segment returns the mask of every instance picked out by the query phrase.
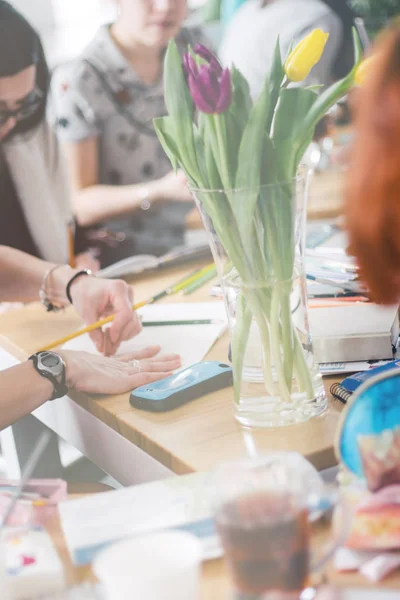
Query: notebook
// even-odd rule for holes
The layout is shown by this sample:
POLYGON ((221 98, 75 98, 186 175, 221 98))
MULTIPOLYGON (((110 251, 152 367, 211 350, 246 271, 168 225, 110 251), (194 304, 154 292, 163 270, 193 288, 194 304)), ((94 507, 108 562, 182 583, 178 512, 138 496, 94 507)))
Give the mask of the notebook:
POLYGON ((137 255, 126 258, 99 271, 97 275, 106 278, 115 278, 130 275, 137 275, 144 272, 149 272, 161 269, 173 267, 190 262, 204 259, 208 259, 212 260, 211 250, 208 244, 200 244, 192 246, 181 246, 174 249, 161 257, 157 257, 152 255, 137 255))
MULTIPOLYGON (((211 302, 207 303, 179 303, 147 305, 138 311, 144 321, 153 321, 195 320, 214 320, 212 324, 159 326, 145 327, 139 335, 121 344, 118 354, 130 353, 149 346, 160 345, 162 354, 180 354, 182 361, 182 370, 202 360, 214 344, 223 334, 226 330, 227 324, 226 314, 223 302, 211 302)), ((88 334, 85 334, 68 342, 64 345, 65 349, 81 350, 93 353, 98 353, 88 334)))
POLYGON ((330 387, 330 391, 333 397, 337 399, 344 404, 346 404, 354 391, 362 384, 370 378, 379 374, 393 369, 400 368, 400 360, 393 360, 384 365, 370 369, 370 370, 357 373, 349 377, 347 377, 340 383, 335 383, 330 387))

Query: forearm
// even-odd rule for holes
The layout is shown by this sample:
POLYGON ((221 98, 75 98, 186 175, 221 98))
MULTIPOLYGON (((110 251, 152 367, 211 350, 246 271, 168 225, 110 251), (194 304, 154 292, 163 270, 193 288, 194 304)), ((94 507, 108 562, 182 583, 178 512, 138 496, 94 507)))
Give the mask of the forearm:
POLYGON ((53 391, 53 384, 36 372, 32 361, 27 361, 14 367, 4 370, 0 372, 0 430, 4 429, 26 415, 30 413, 51 398, 53 391))
POLYGON ((44 275, 51 265, 39 259, 12 248, 0 246, 0 301, 27 301, 38 300, 39 296, 39 291, 44 275))
MULTIPOLYGON (((15 249, 3 246, 0 246, 0 301, 15 302, 27 302, 39 300, 39 293, 45 274, 56 265, 41 260, 15 249)), ((53 272, 48 278, 46 289, 47 296, 50 301, 63 305, 68 305, 68 300, 66 294, 66 286, 70 280, 77 271, 72 269, 67 265, 62 265, 53 272)))
POLYGON ((96 185, 89 186, 76 191, 74 195, 74 206, 75 212, 78 222, 81 226, 89 226, 97 224, 107 220, 131 213, 139 208, 144 198, 144 190, 148 191, 148 200, 152 203, 157 202, 161 196, 157 180, 143 185, 128 185, 124 186, 96 185))

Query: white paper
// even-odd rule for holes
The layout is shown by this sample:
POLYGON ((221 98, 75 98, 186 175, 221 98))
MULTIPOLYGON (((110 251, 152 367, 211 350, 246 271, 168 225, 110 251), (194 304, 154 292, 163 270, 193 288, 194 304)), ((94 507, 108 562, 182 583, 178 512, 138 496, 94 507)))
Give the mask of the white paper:
MULTIPOLYGON (((144 327, 142 332, 134 338, 121 344, 118 354, 131 353, 149 346, 160 345, 162 354, 180 354, 182 361, 182 369, 190 366, 203 360, 205 356, 215 342, 226 330, 226 315, 223 302, 211 302, 207 303, 182 303, 151 305, 146 306, 138 311, 144 321, 213 320, 214 324, 160 326, 144 327)), ((93 353, 97 352, 89 336, 83 335, 68 342, 64 345, 65 349, 81 350, 93 353)))
POLYGON ((76 500, 64 502, 59 505, 59 511, 67 545, 74 564, 81 565, 92 561, 97 553, 112 542, 125 538, 167 528, 183 527, 199 537, 203 544, 204 558, 213 558, 222 554, 211 518, 210 502, 205 487, 205 474, 197 473, 187 476, 177 477, 87 497, 76 500))
POLYGON ((370 589, 363 588, 361 589, 355 589, 343 590, 341 597, 340 595, 341 600, 399 600, 399 595, 398 591, 393 590, 377 589, 378 588, 370 589))
POLYGON ((16 365, 17 364, 19 364, 19 361, 7 352, 7 351, 0 347, 0 371, 4 370, 16 365))

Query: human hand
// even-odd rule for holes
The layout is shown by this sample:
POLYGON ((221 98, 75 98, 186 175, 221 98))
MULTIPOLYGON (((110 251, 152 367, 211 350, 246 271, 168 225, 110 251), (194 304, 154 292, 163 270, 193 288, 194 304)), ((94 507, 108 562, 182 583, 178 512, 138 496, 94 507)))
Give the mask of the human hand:
POLYGON ((74 306, 87 325, 91 324, 102 318, 115 314, 111 326, 103 331, 100 327, 89 334, 98 351, 108 356, 115 354, 121 342, 131 338, 140 333, 142 327, 141 322, 136 312, 132 311, 133 297, 133 289, 121 280, 109 280, 86 276, 81 276, 71 285, 71 296, 74 306))
POLYGON ((172 200, 184 202, 192 202, 193 199, 189 190, 186 177, 182 171, 178 171, 178 173, 171 171, 170 173, 155 182, 157 199, 161 201, 166 200, 172 200))
POLYGON ((57 352, 66 364, 66 386, 82 392, 100 394, 121 394, 143 385, 151 383, 171 375, 173 371, 181 366, 181 361, 179 355, 159 355, 160 346, 146 348, 137 352, 115 358, 109 358, 84 352, 69 350, 64 350, 57 352))

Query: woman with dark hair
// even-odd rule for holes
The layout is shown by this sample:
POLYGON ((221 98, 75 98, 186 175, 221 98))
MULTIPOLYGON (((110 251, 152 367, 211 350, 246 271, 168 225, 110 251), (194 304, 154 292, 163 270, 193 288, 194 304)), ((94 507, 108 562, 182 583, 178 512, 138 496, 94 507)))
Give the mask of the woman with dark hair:
POLYGON ((45 115, 49 84, 49 74, 42 46, 38 35, 26 20, 6 1, 0 0, 0 192, 2 213, 8 217, 0 220, 0 244, 10 246, 47 260, 67 263, 70 252, 70 238, 68 230, 72 219, 68 179, 60 153, 56 137, 46 122, 45 115))
POLYGON ((282 57, 286 56, 292 42, 296 43, 317 27, 328 33, 329 37, 323 56, 303 85, 315 84, 327 85, 347 74, 353 66, 352 27, 354 23, 353 13, 345 0, 248 0, 239 8, 226 29, 220 51, 221 60, 228 65, 233 63, 249 81, 252 96, 257 96, 261 90, 266 75, 270 70, 272 64, 275 42, 279 34, 282 57))

